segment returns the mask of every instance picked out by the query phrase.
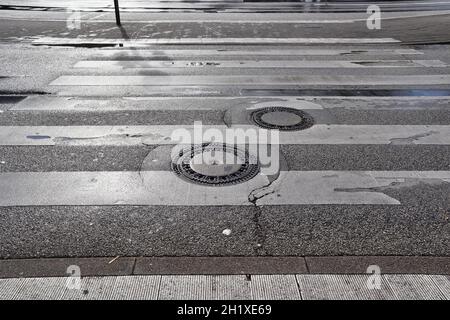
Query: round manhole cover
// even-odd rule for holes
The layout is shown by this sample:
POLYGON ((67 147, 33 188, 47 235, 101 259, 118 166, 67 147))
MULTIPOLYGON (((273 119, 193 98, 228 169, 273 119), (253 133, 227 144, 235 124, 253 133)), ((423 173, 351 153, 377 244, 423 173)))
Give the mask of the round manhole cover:
POLYGON ((202 145, 194 145, 181 149, 172 160, 172 170, 178 175, 184 179, 198 184, 216 186, 223 186, 237 184, 251 179, 259 173, 260 168, 256 158, 250 156, 248 152, 237 147, 225 144, 204 144, 202 145))
POLYGON ((314 125, 314 120, 311 115, 303 111, 297 109, 285 107, 268 107, 266 108, 259 109, 251 113, 250 117, 253 122, 257 125, 263 128, 268 129, 277 129, 281 131, 290 131, 301 130, 309 128, 314 125))

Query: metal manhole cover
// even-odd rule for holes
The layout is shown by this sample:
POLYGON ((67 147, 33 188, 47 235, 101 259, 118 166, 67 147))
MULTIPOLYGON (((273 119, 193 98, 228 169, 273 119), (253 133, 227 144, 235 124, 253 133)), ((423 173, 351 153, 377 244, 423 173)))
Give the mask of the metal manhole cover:
POLYGON ((202 145, 194 145, 181 149, 172 160, 172 170, 179 176, 188 181, 203 185, 220 186, 232 185, 247 181, 253 178, 259 173, 260 169, 257 159, 250 155, 248 152, 237 147, 225 144, 204 144, 202 145))
POLYGON ((288 131, 303 130, 312 127, 314 123, 312 116, 305 112, 294 108, 282 107, 275 106, 273 107, 261 108, 251 113, 250 118, 255 124, 263 128, 268 129, 277 129, 281 131, 288 131))

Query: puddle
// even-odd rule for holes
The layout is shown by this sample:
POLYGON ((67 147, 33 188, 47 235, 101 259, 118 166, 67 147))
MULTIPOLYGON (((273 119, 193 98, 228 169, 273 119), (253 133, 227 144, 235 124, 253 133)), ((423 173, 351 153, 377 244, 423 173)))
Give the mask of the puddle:
POLYGON ((349 52, 342 53, 339 55, 344 55, 359 54, 367 53, 369 51, 365 50, 352 50, 349 52))
POLYGON ((408 66, 413 65, 413 63, 409 61, 403 61, 399 60, 401 61, 395 61, 391 62, 387 61, 352 61, 353 64, 355 64, 363 66, 368 66, 368 67, 372 66, 393 67, 397 67, 408 66))
MULTIPOLYGON (((32 43, 33 46, 38 46, 59 47, 67 47, 86 48, 96 48, 117 47, 121 47, 124 45, 121 43, 32 43)), ((69 42, 72 39, 68 39, 69 42)))
POLYGON ((8 95, 4 96, 0 95, 0 104, 14 104, 19 102, 25 99, 27 97, 25 96, 11 96, 8 95))
POLYGON ((46 135, 28 135, 27 138, 29 139, 38 140, 51 139, 51 137, 46 135))

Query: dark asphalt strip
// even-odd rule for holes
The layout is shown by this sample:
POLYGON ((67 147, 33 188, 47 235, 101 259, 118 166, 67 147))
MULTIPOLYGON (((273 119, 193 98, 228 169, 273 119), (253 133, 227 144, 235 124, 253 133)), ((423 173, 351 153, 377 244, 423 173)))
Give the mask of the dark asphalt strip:
POLYGON ((162 125, 193 125, 195 121, 200 121, 204 124, 216 125, 223 124, 223 117, 224 110, 197 111, 183 110, 160 110, 138 111, 129 110, 125 111, 89 112, 79 112, 15 111, 10 110, 0 115, 0 126, 68 126, 91 125, 95 126, 108 125, 162 125))
MULTIPOLYGON (((137 111, 129 110, 125 111, 87 112, 28 111, 7 111, 0 114, 0 126, 90 126, 157 125, 193 125, 195 121, 201 121, 203 125, 224 125, 223 121, 225 109, 201 111, 195 110, 157 110, 137 111)), ((316 124, 376 125, 450 125, 450 113, 447 105, 440 109, 426 110, 354 110, 345 109, 343 104, 341 108, 335 108, 319 110, 304 110, 313 117, 316 124)), ((245 113, 252 112, 234 108, 233 114, 237 112, 244 115, 231 125, 249 124, 246 120, 245 113)), ((283 104, 274 100, 273 105, 279 106, 283 104)))
POLYGON ((316 256, 354 255, 449 256, 450 227, 448 207, 448 195, 450 191, 450 183, 436 184, 420 184, 410 187, 392 187, 384 192, 401 200, 403 205, 292 205, 255 207, 251 205, 247 206, 63 206, 38 207, 0 207, 0 258, 78 257, 155 256, 316 256), (222 232, 226 229, 232 230, 228 236, 222 232), (255 222, 254 217, 259 211, 259 220, 255 222))
POLYGON ((33 147, 7 146, 0 147, 0 172, 22 172, 77 171, 139 171, 144 160, 150 151, 152 151, 156 146, 142 146, 125 147, 121 146, 112 147, 108 146, 75 147, 63 146, 45 146, 33 147))
POLYGON ((307 90, 303 89, 259 89, 245 89, 241 90, 243 95, 254 96, 329 96, 336 96, 349 97, 353 96, 368 97, 400 97, 405 96, 409 97, 432 96, 450 96, 450 90, 444 89, 394 89, 396 90, 388 89, 329 89, 325 90, 321 89, 311 89, 307 90))
MULTIPOLYGON (((311 170, 376 170, 385 171, 418 170, 422 171, 433 170, 450 170, 450 146, 434 145, 282 145, 280 149, 290 170, 306 171, 311 170)), ((143 146, 0 146, 0 172, 43 172, 58 171, 62 172, 71 171, 139 171, 147 156, 151 151, 156 149, 157 154, 170 155, 171 146, 143 146)), ((158 165, 158 170, 170 170, 170 161, 158 165)))
MULTIPOLYGON (((214 13, 218 12, 247 13, 290 13, 294 12, 299 13, 349 13, 366 12, 368 6, 363 4, 358 8, 341 7, 338 3, 330 5, 326 3, 326 7, 320 7, 321 3, 305 4, 300 2, 290 1, 282 1, 287 4, 282 6, 274 6, 268 3, 262 6, 252 6, 251 2, 261 2, 259 1, 251 1, 248 5, 230 3, 226 4, 212 5, 207 6, 197 5, 189 7, 184 6, 182 2, 180 6, 168 6, 163 4, 159 7, 152 6, 148 7, 143 6, 135 8, 141 11, 156 12, 178 12, 210 12, 214 13)), ((63 6, 33 6, 18 4, 6 4, 0 6, 0 10, 10 10, 57 11, 65 11, 68 9, 63 6)), ((424 4, 418 4, 408 7, 408 11, 427 11, 448 10, 450 5, 444 4, 431 6, 424 4)), ((383 12, 401 12, 405 11, 405 5, 399 5, 394 7, 390 6, 382 6, 383 12)), ((88 12, 110 12, 112 8, 100 7, 82 7, 83 11, 88 12)))
POLYGON ((166 275, 198 275, 243 274, 250 275, 263 274, 365 274, 369 265, 378 265, 384 274, 450 274, 450 257, 412 256, 360 256, 298 257, 219 257, 108 257, 74 258, 15 259, 0 260, 0 278, 29 277, 67 277, 67 267, 74 265, 79 266, 83 276, 166 275))

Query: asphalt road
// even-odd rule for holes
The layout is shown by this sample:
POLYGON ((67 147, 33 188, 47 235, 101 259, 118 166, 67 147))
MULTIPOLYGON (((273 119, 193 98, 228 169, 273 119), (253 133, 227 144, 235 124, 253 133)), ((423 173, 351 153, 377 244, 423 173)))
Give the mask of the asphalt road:
POLYGON ((143 23, 146 19, 142 13, 128 13, 124 18, 134 20, 121 30, 112 23, 110 14, 83 13, 81 29, 68 31, 64 12, 0 10, 0 205, 0 258, 135 256, 323 256, 348 255, 449 256, 450 226, 449 216, 450 172, 449 126, 450 58, 448 42, 450 17, 442 11, 410 18, 411 12, 383 21, 381 31, 366 30, 363 13, 343 13, 291 14, 290 19, 311 20, 303 23, 283 22, 284 13, 251 16, 253 23, 237 23, 242 17, 228 12, 220 15, 195 13, 197 19, 218 19, 214 22, 185 22, 193 17, 190 13, 160 13, 158 19, 174 19, 179 21, 143 23), (255 126, 248 118, 252 110, 271 106, 285 106, 305 111, 314 118, 314 126, 303 131, 283 133, 280 150, 283 161, 279 175, 268 184, 262 175, 236 186, 221 187, 200 186, 186 182, 172 172, 169 154, 174 144, 164 138, 171 129, 193 126, 195 120, 216 128, 255 126), (154 44, 138 43, 144 39, 200 38, 233 38, 234 44, 154 44), (267 44, 247 45, 244 38, 273 38, 267 44), (303 39, 304 43, 276 43, 280 38, 303 39), (141 62, 177 62, 177 65, 151 66, 141 62), (343 38, 358 39, 359 43, 332 43, 343 38), (370 43, 370 39, 391 39, 381 43, 370 43), (308 43, 311 38, 323 40, 315 44, 308 43), (330 67, 320 67, 329 62, 336 64, 330 67))

